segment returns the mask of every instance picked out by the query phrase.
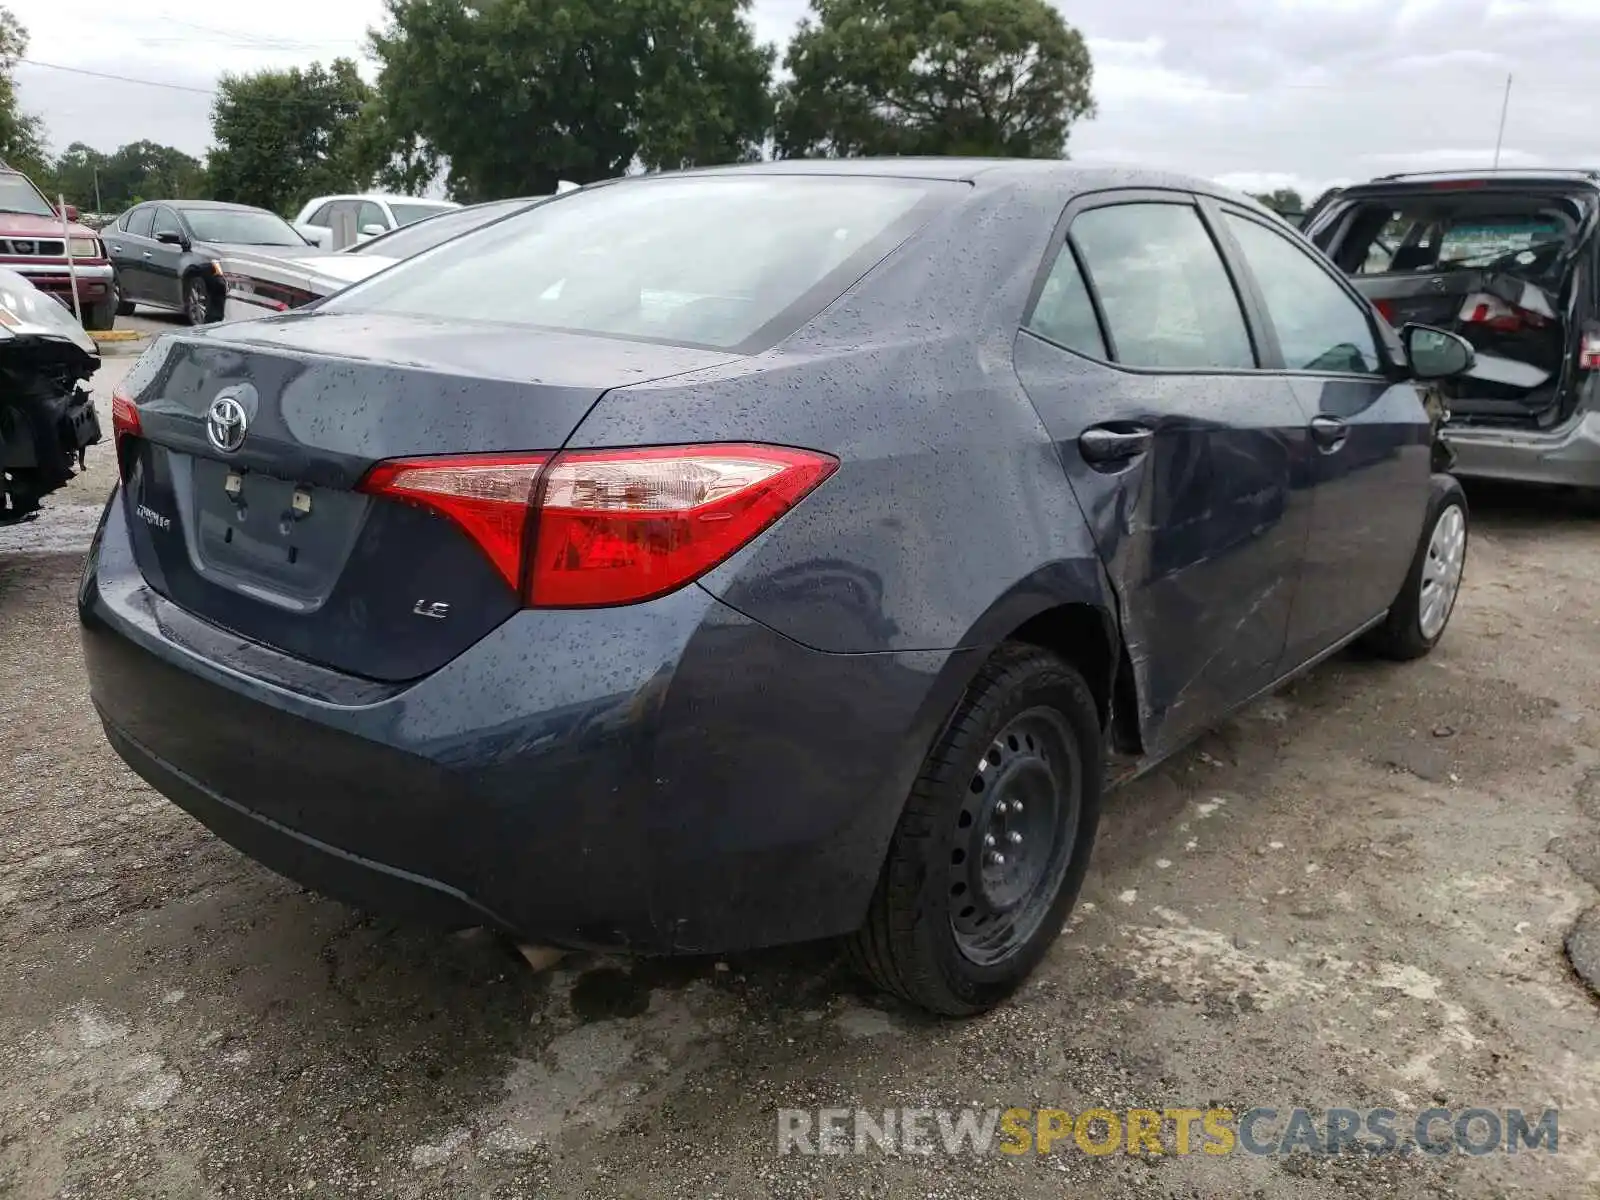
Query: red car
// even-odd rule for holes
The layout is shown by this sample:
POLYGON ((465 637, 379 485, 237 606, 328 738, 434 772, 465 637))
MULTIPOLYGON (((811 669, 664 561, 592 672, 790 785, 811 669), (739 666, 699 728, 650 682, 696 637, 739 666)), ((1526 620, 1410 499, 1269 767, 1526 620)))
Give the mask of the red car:
POLYGON ((76 275, 78 302, 84 327, 90 330, 110 330, 115 320, 114 273, 102 243, 93 230, 76 223, 77 210, 68 205, 65 232, 61 215, 39 189, 23 173, 0 165, 0 266, 26 276, 37 288, 61 301, 70 311, 73 307, 72 276, 76 275), (69 240, 73 266, 69 272, 69 240))

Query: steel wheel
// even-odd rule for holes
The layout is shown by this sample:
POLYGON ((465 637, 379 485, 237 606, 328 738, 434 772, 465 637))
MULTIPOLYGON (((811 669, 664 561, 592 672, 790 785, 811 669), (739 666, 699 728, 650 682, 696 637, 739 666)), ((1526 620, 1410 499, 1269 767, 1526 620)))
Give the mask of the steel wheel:
POLYGON ((1463 574, 1466 539, 1466 521, 1460 506, 1450 505, 1443 510, 1435 524, 1429 541, 1421 575, 1419 605, 1419 630, 1424 638, 1430 641, 1440 636, 1451 614, 1463 574))
POLYGON ((1082 779, 1068 726, 1058 712, 1036 707, 1017 716, 998 735, 978 763, 968 786, 968 797, 957 818, 958 831, 949 864, 950 923, 962 956, 981 966, 1001 962, 1032 938, 1056 898, 1077 837, 1082 779))

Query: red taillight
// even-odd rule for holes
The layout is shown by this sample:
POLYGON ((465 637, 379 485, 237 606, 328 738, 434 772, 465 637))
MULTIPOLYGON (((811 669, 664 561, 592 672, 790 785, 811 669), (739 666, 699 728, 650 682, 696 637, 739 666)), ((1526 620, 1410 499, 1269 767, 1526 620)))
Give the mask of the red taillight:
POLYGON ((773 523, 833 472, 838 461, 823 454, 780 447, 728 444, 525 455, 409 459, 380 464, 370 472, 361 490, 421 504, 453 520, 476 541, 511 586, 525 589, 525 603, 535 607, 595 607, 639 602, 675 590, 716 566, 773 523))
POLYGON ((136 406, 127 395, 118 388, 113 390, 112 407, 113 445, 120 473, 126 478, 127 463, 123 453, 124 439, 130 436, 138 437, 142 434, 141 420, 136 406))
POLYGON ((132 400, 119 389, 115 389, 112 395, 112 418, 114 438, 119 439, 124 435, 139 435, 142 431, 138 411, 132 400))
POLYGON ((1583 337, 1580 348, 1580 360, 1579 365, 1581 370, 1600 370, 1600 332, 1586 332, 1583 337))

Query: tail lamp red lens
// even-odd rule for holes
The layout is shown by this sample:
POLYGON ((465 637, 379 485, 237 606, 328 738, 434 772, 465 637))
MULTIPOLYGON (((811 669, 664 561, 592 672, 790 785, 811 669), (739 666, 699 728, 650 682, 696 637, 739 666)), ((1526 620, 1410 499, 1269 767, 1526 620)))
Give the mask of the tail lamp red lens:
POLYGON ((129 436, 139 436, 143 433, 138 409, 130 398, 119 388, 112 391, 112 407, 113 445, 120 473, 125 476, 127 470, 126 461, 122 451, 125 438, 129 436))
POLYGON ((837 469, 837 459, 816 452, 749 443, 520 455, 483 455, 395 460, 374 467, 360 487, 364 492, 423 506, 453 521, 479 545, 500 574, 534 607, 594 607, 633 603, 668 593, 706 573, 770 526, 837 469))

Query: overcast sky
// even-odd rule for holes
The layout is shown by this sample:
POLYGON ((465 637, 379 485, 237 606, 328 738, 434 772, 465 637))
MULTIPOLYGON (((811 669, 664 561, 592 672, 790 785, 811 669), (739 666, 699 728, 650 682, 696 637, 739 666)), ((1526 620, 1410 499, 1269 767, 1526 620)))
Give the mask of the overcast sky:
MULTIPOLYGON (((1159 165, 1256 191, 1287 184, 1313 195, 1324 186, 1400 169, 1488 165, 1492 159, 1507 75, 1514 76, 1501 164, 1600 165, 1600 89, 1593 82, 1600 57, 1600 0, 1060 0, 1065 17, 1083 32, 1092 50, 1099 115, 1074 129, 1069 148, 1074 159, 1159 165)), ((172 0, 5 0, 33 35, 29 57, 46 64, 139 78, 168 86, 144 86, 27 64, 18 67, 22 103, 43 117, 55 149, 79 140, 108 151, 128 141, 150 138, 201 156, 209 143, 208 94, 218 74, 362 53, 364 30, 382 14, 382 0, 297 0, 181 6, 172 0)), ((805 8, 805 0, 754 0, 758 36, 782 44, 805 8)))

